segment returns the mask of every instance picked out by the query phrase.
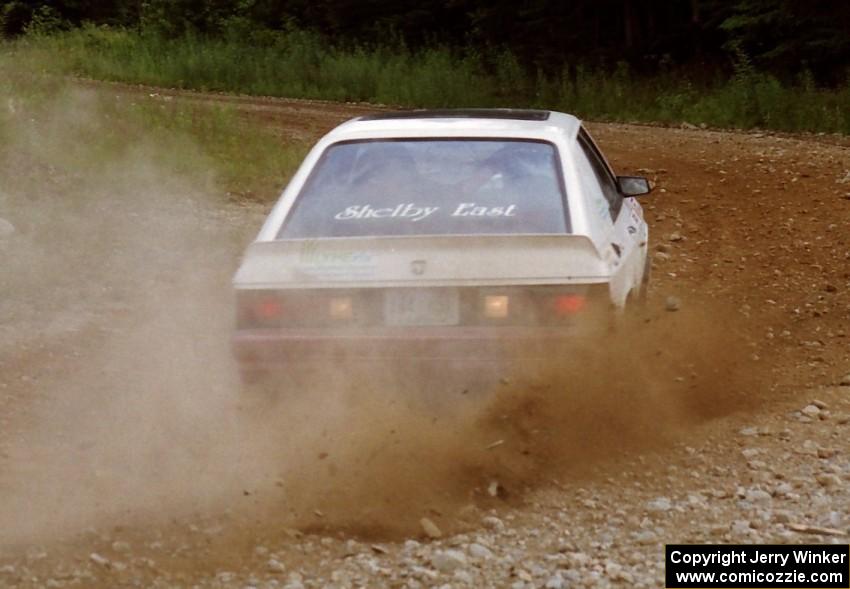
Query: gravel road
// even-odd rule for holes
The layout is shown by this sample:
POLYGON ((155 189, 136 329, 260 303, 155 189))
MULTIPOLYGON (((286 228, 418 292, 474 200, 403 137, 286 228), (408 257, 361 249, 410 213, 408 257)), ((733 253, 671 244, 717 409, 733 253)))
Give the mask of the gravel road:
MULTIPOLYGON (((228 281, 242 249, 256 231, 270 203, 234 202, 214 188, 156 174, 155 158, 135 152, 116 157, 97 180, 49 163, 52 149, 73 149, 74 132, 34 120, 27 149, 4 149, 0 162, 0 237, 2 299, 0 314, 0 586, 19 587, 565 587, 662 587, 664 543, 848 542, 850 535, 850 150, 840 138, 591 123, 590 128, 618 171, 645 174, 657 184, 645 207, 650 226, 654 281, 648 309, 620 338, 585 356, 575 373, 553 358, 553 379, 519 391, 508 376, 491 409, 472 423, 387 407, 396 386, 338 370, 319 387, 300 390, 285 406, 257 406, 240 397, 227 346, 232 314, 228 281)), ((373 106, 219 96, 90 83, 84 95, 101 92, 131 100, 224 103, 278 131, 283 140, 313 140, 340 122, 373 106)), ((57 106, 56 116, 98 116, 84 100, 57 106)))

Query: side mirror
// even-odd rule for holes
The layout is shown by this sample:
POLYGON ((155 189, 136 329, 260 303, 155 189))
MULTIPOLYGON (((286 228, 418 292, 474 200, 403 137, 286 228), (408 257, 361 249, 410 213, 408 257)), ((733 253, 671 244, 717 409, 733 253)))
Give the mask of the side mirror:
POLYGON ((617 176, 617 182, 619 190, 625 197, 635 197, 647 194, 651 192, 652 188, 649 182, 645 177, 633 176, 617 176))

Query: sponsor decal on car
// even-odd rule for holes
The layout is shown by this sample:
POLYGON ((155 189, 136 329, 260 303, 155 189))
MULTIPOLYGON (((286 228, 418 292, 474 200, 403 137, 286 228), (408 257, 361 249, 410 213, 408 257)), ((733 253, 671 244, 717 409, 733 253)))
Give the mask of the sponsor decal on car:
POLYGON ((296 272, 304 276, 317 279, 348 278, 358 277, 363 278, 374 276, 376 270, 376 263, 374 254, 364 250, 337 251, 320 248, 319 242, 312 240, 304 242, 300 250, 296 272))
POLYGON ((413 222, 418 222, 428 217, 435 212, 439 210, 439 207, 433 206, 420 206, 413 203, 405 203, 392 207, 388 207, 376 208, 370 205, 352 205, 333 216, 338 220, 353 220, 387 218, 395 218, 408 219, 413 222))
MULTIPOLYGON (((383 207, 377 208, 369 204, 361 205, 351 205, 334 215, 334 219, 343 221, 348 220, 379 219, 383 218, 409 220, 413 222, 420 222, 441 210, 440 206, 432 206, 418 205, 414 203, 403 203, 393 207, 383 207)), ((465 202, 456 206, 450 216, 455 217, 515 217, 517 205, 513 204, 505 206, 486 206, 475 203, 465 202)))

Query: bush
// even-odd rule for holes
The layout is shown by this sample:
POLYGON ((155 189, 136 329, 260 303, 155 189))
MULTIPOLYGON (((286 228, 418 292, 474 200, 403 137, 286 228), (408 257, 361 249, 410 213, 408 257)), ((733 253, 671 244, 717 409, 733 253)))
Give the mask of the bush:
MULTIPOLYGON (((525 71, 515 56, 506 50, 462 55, 440 46, 413 52, 398 41, 370 47, 332 47, 315 34, 294 29, 285 31, 252 30, 247 20, 233 16, 221 22, 225 34, 213 40, 190 31, 177 36, 149 31, 140 32, 91 26, 51 35, 30 35, 19 46, 26 49, 20 59, 35 58, 34 68, 109 80, 184 88, 300 98, 373 102, 402 106, 435 107, 504 106, 550 108, 601 120, 688 122, 718 127, 763 128, 793 131, 850 132, 850 82, 835 90, 817 89, 812 76, 803 72, 795 84, 783 84, 779 79, 757 70, 742 51, 736 51, 732 78, 705 80, 670 71, 650 77, 636 75, 624 61, 611 70, 573 65, 553 74, 525 71)), ((44 26, 55 22, 45 19, 44 26)))
POLYGON ((26 34, 32 36, 44 36, 54 34, 68 28, 68 24, 62 18, 58 11, 51 7, 46 5, 42 5, 33 13, 31 19, 25 28, 26 34))
POLYGON ((29 5, 23 2, 13 0, 6 3, 0 10, 0 35, 6 38, 11 38, 22 34, 31 20, 32 20, 33 12, 29 5))

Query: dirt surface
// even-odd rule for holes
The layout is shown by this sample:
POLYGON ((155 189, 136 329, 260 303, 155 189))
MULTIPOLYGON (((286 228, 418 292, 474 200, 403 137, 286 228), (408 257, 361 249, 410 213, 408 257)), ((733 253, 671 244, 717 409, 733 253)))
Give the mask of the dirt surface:
MULTIPOLYGON (((762 134, 590 123, 590 129, 619 172, 648 174, 657 189, 645 202, 652 246, 653 282, 649 305, 617 334, 591 343, 570 358, 555 358, 540 382, 516 384, 508 373, 486 411, 445 415, 393 402, 405 394, 404 373, 390 380, 334 368, 319 385, 292 391, 283 404, 248 402, 241 396, 227 346, 233 316, 228 282, 242 249, 258 228, 269 205, 229 201, 212 187, 199 188, 178 177, 164 178, 139 154, 126 156, 95 181, 25 154, 5 154, 0 189, 0 215, 16 227, 0 241, 3 255, 0 345, 0 586, 419 587, 519 587, 663 586, 663 545, 675 542, 847 542, 850 525, 850 149, 833 141, 762 134), (68 186, 87 196, 70 201, 68 186)), ((314 140, 341 121, 372 109, 368 106, 219 96, 138 87, 89 85, 89 91, 136 95, 141 100, 222 101, 279 132, 282 140, 314 140)), ((435 387, 434 394, 451 399, 458 391, 435 387)))

